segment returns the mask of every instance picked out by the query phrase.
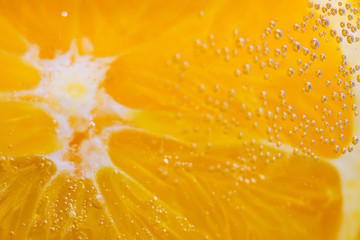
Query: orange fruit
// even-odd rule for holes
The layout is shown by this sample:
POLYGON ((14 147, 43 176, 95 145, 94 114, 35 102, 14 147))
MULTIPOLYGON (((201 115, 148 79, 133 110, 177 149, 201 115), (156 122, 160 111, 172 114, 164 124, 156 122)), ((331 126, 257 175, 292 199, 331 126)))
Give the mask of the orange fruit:
POLYGON ((357 2, 323 1, 312 3, 305 1, 217 1, 118 1, 112 0, 16 1, 0 0, 0 111, 0 239, 227 239, 268 240, 277 239, 312 240, 360 239, 360 162, 358 158, 358 84, 360 80, 358 54, 360 20, 357 2))

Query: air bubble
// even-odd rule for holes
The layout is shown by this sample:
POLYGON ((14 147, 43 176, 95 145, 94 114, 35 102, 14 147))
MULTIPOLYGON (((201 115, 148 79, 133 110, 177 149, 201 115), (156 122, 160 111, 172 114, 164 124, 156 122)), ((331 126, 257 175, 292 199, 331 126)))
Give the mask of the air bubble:
POLYGON ((327 97, 326 96, 322 96, 321 102, 324 103, 328 102, 327 101, 327 97))
POLYGON ((274 35, 275 39, 281 39, 282 38, 282 34, 281 30, 278 29, 274 31, 274 35))
POLYGON ((316 77, 320 78, 322 76, 322 72, 319 70, 317 70, 316 73, 316 77))
MULTIPOLYGON (((294 70, 290 68, 288 70, 288 76, 292 77, 294 74, 294 70)), ((360 82, 360 74, 358 77, 358 78, 360 82)))
POLYGON ((354 37, 352 35, 348 35, 347 38, 347 42, 350 44, 354 42, 354 37))
POLYGON ((330 31, 330 35, 333 37, 334 37, 338 34, 337 33, 335 29, 333 29, 330 31))
POLYGON ((311 48, 315 50, 319 48, 320 46, 320 42, 315 38, 313 38, 310 42, 311 48))
POLYGON ((62 17, 67 17, 68 16, 68 12, 64 11, 62 11, 61 14, 62 17))
POLYGON ((299 149, 295 148, 293 151, 294 156, 295 155, 298 155, 299 153, 299 149))
POLYGON ((352 142, 355 146, 359 141, 359 138, 357 136, 353 136, 352 141, 352 142))
POLYGON ((243 71, 245 74, 249 74, 251 71, 251 66, 249 64, 245 64, 243 67, 243 71))
POLYGON ((93 199, 92 204, 95 208, 100 209, 104 208, 104 199, 102 195, 98 194, 94 196, 93 199))
POLYGON ((310 82, 306 82, 305 85, 305 89, 307 92, 311 92, 312 90, 312 84, 310 82))
POLYGON ((286 92, 282 90, 281 90, 279 94, 279 96, 282 100, 283 99, 286 97, 286 92))
POLYGON ((243 38, 239 38, 237 41, 238 48, 239 47, 241 48, 244 47, 245 43, 245 40, 243 38))
POLYGON ((299 52, 301 49, 301 44, 299 42, 295 42, 293 45, 293 50, 297 52, 299 52))
POLYGON ((335 92, 333 92, 332 97, 332 99, 336 101, 338 98, 338 94, 335 92))
POLYGON ((329 25, 329 20, 325 18, 323 19, 322 20, 322 24, 321 22, 322 27, 327 28, 329 25))

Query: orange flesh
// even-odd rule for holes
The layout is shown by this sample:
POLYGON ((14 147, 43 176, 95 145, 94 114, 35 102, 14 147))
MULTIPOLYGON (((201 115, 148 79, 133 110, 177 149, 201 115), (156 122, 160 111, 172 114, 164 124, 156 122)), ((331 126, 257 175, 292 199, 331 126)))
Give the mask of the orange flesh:
POLYGON ((270 1, 207 1, 201 2, 185 1, 60 1, 13 2, 2 0, 0 4, 0 30, 8 37, 0 39, 0 111, 0 239, 259 239, 337 240, 343 223, 343 203, 341 175, 330 163, 354 147, 354 119, 357 115, 354 78, 358 69, 346 61, 335 37, 331 36, 332 18, 313 5, 309 8, 307 1, 281 1, 276 4, 270 1), (42 88, 51 91, 47 96, 38 93, 47 78, 60 84, 42 88), (73 72, 83 58, 87 71, 93 66, 99 66, 92 72, 73 72), (107 68, 99 84, 91 76, 107 68), (89 109, 71 103, 90 103, 88 96, 95 102, 89 109), (87 73, 90 77, 89 85, 77 80, 87 73), (56 62, 68 53, 68 65, 56 62), (55 75, 50 68, 59 66, 62 75, 55 75), (322 17, 322 13, 330 22, 330 27, 322 17), (294 24, 298 24, 300 30, 294 29, 294 24), (96 86, 95 93, 89 86, 96 86))

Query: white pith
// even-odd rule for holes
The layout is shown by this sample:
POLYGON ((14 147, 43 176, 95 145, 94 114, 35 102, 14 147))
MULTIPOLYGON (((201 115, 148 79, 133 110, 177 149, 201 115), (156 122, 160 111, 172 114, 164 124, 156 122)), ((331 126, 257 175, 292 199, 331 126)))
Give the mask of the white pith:
POLYGON ((30 102, 34 105, 40 108, 53 118, 56 123, 56 131, 61 143, 61 149, 54 153, 44 156, 54 162, 57 167, 58 173, 62 171, 76 172, 87 178, 93 178, 98 169, 108 166, 113 166, 108 154, 107 147, 107 141, 112 133, 121 130, 124 126, 117 125, 111 126, 101 130, 100 134, 96 134, 94 130, 96 126, 93 120, 94 116, 103 116, 108 115, 117 116, 124 119, 131 110, 117 103, 106 93, 105 89, 101 87, 101 83, 105 80, 106 75, 111 63, 117 58, 113 57, 97 58, 90 55, 79 55, 75 42, 73 42, 68 52, 56 55, 54 59, 49 60, 39 58, 39 50, 37 46, 31 46, 30 50, 24 55, 24 59, 31 63, 34 67, 38 69, 41 75, 41 80, 37 88, 31 90, 14 92, 9 98, 16 100, 20 100, 27 96, 35 97, 36 101, 30 102), (83 161, 79 163, 73 163, 65 159, 65 155, 69 150, 69 143, 77 132, 87 132, 89 137, 83 141, 78 148, 78 154, 83 161))

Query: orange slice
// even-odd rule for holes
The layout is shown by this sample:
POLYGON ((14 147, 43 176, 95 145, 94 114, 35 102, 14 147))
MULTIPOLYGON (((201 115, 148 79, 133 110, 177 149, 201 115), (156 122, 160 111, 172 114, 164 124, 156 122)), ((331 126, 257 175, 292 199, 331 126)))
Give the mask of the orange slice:
POLYGON ((317 3, 282 1, 275 3, 267 1, 144 1, 126 2, 98 0, 14 2, 0 0, 0 29, 5 37, 0 39, 0 109, 2 113, 0 132, 0 239, 234 239, 261 240, 284 239, 343 240, 359 238, 360 226, 360 163, 357 158, 358 148, 358 72, 360 68, 357 57, 359 11, 354 3, 325 1, 317 3))

